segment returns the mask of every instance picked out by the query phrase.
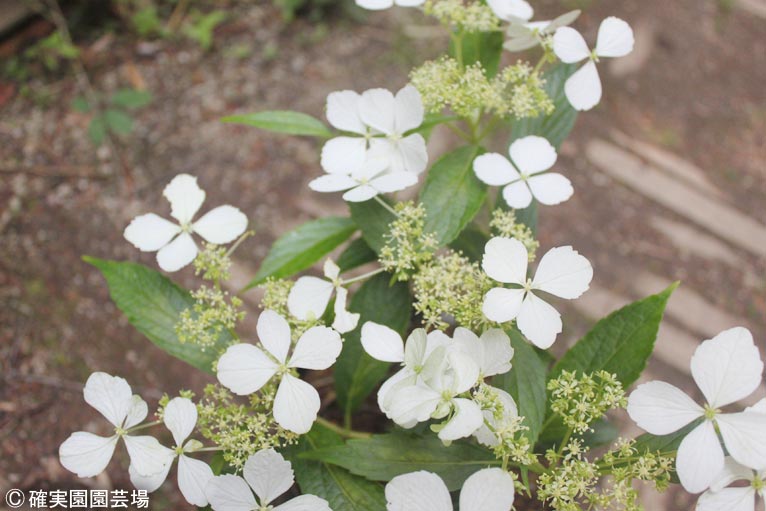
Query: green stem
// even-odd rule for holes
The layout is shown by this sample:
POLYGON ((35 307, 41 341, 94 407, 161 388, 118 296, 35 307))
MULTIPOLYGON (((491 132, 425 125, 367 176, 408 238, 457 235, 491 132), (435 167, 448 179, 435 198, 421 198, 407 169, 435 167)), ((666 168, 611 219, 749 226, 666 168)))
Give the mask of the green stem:
POLYGON ((386 270, 383 268, 379 268, 372 271, 358 276, 353 278, 341 281, 341 285, 346 285, 363 280, 367 279, 374 276, 384 272, 386 270))
POLYGON ((193 452, 218 452, 223 450, 223 448, 221 447, 205 447, 199 449, 193 452))
POLYGON ((157 420, 159 421, 155 421, 136 426, 127 430, 128 433, 131 433, 140 430, 155 426, 163 423, 162 422, 162 421, 157 420))
POLYGON ((462 139, 467 142, 472 142, 471 137, 470 135, 453 124, 451 123, 445 123, 445 126, 452 131, 462 139))
POLYGON ((373 435, 371 433, 361 432, 340 426, 321 417, 317 417, 316 422, 326 428, 346 438, 361 439, 366 439, 371 437, 373 435))
POLYGON ((567 444, 573 433, 573 428, 569 427, 557 451, 557 462, 559 458, 560 459, 567 444))
POLYGON ((244 240, 251 236, 255 234, 255 230, 249 230, 240 236, 236 241, 229 249, 226 253, 226 257, 230 257, 233 253, 240 245, 244 240))
POLYGON ((392 207, 381 198, 377 195, 373 198, 392 214, 398 217, 399 215, 392 207))
POLYGON ((457 32, 452 32, 451 37, 455 51, 455 57, 461 69, 465 68, 464 67, 462 45, 463 35, 462 31, 457 32))

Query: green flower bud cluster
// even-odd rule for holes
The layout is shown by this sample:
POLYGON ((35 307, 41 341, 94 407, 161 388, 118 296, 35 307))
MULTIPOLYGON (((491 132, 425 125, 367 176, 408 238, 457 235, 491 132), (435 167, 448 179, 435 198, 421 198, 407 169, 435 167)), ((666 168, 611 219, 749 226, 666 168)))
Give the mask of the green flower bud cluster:
POLYGON ((502 22, 485 3, 478 1, 450 0, 427 0, 423 6, 425 15, 432 16, 446 26, 469 32, 483 32, 499 30, 502 22))
POLYGON ((175 326, 176 335, 181 343, 191 343, 199 345, 204 349, 215 345, 222 333, 226 330, 231 330, 235 328, 238 322, 244 318, 245 312, 241 310, 242 302, 238 297, 229 295, 229 293, 218 288, 210 288, 204 285, 191 294, 195 301, 193 306, 181 312, 179 321, 175 326))
MULTIPOLYGON (((164 416, 164 412, 165 408, 172 398, 165 392, 158 402, 158 408, 155 414, 158 420, 162 420, 164 416)), ((195 393, 190 390, 181 390, 179 393, 179 397, 186 398, 193 401, 195 397, 195 393)))
POLYGON ((575 372, 565 371, 557 378, 552 380, 548 383, 548 389, 550 393, 551 409, 563 419, 564 424, 576 433, 581 434, 591 430, 590 424, 602 417, 608 410, 616 408, 623 408, 627 406, 627 399, 622 385, 615 375, 603 370, 595 373, 578 376, 575 372))
POLYGON ((584 458, 588 448, 583 447, 582 440, 572 439, 560 453, 551 449, 546 452, 546 459, 554 468, 540 475, 537 482, 538 486, 537 496, 539 500, 546 503, 553 509, 559 511, 580 511, 588 508, 581 506, 580 502, 588 500, 590 496, 597 493, 597 486, 600 476, 598 466, 584 458))
POLYGON ((510 210, 505 210, 498 208, 493 211, 489 226, 496 235, 508 238, 514 238, 520 241, 527 249, 529 261, 533 262, 536 256, 536 252, 539 247, 539 242, 535 239, 533 231, 523 223, 517 222, 514 211, 510 210))
POLYGON ((424 266, 413 277, 414 308, 423 317, 423 322, 427 328, 445 329, 449 326, 448 319, 453 318, 456 323, 472 330, 477 331, 488 324, 488 320, 484 317, 481 308, 484 296, 494 285, 492 281, 482 270, 479 263, 472 262, 460 253, 448 251, 424 266))
POLYGON ((524 466, 533 465, 538 461, 528 437, 522 433, 529 429, 524 423, 525 417, 521 416, 517 416, 503 421, 495 428, 494 432, 499 441, 492 449, 497 459, 507 459, 519 465, 524 466))
POLYGON ((409 280, 411 275, 422 266, 432 260, 434 253, 438 247, 438 242, 433 234, 424 232, 425 226, 426 211, 422 204, 415 205, 412 201, 396 204, 395 209, 397 217, 389 226, 389 231, 385 237, 386 241, 385 246, 381 249, 379 259, 382 266, 389 272, 393 274, 396 280, 403 281, 409 280))
POLYGON ((209 243, 205 243, 204 249, 198 254, 193 263, 195 271, 195 275, 202 275, 203 279, 209 280, 217 283, 228 280, 230 277, 231 259, 226 248, 222 246, 209 243))
POLYGON ((260 302, 260 306, 262 310, 271 310, 286 318, 290 316, 287 306, 287 302, 289 294, 294 282, 290 280, 280 279, 270 277, 258 287, 263 291, 263 296, 260 302))
POLYGON ((238 471, 243 467, 247 458, 262 449, 271 447, 277 448, 296 443, 298 439, 297 435, 280 427, 274 419, 271 412, 277 388, 276 384, 268 383, 256 394, 249 395, 247 404, 237 403, 232 393, 219 384, 209 384, 204 391, 204 396, 198 405, 198 427, 202 435, 222 449, 224 460, 238 471))
POLYGON ((545 82, 538 73, 534 72, 531 66, 527 63, 519 61, 516 65, 507 67, 501 71, 495 79, 494 84, 499 88, 498 95, 504 99, 505 113, 502 108, 495 108, 497 115, 511 114, 518 119, 525 118, 534 118, 540 115, 550 115, 555 110, 555 105, 548 95, 544 88, 545 82))

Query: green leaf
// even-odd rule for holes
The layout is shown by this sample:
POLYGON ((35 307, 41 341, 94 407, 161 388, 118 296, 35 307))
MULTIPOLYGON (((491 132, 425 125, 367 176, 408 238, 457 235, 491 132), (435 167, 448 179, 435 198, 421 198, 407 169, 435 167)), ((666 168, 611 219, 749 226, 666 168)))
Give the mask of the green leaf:
POLYGON ((537 117, 513 120, 512 141, 530 135, 542 136, 551 142, 558 149, 574 127, 577 116, 577 112, 567 100, 564 90, 565 81, 576 71, 577 66, 573 64, 558 64, 546 72, 544 76, 546 83, 544 87, 555 106, 554 112, 549 115, 541 115, 537 117))
POLYGON ((274 243, 255 276, 245 289, 249 289, 263 283, 268 277, 279 278, 287 278, 298 272, 308 268, 349 238, 357 229, 352 219, 340 217, 326 217, 307 222, 296 229, 285 234, 274 243))
POLYGON ((248 125, 273 132, 295 135, 311 136, 328 138, 334 135, 325 125, 322 121, 304 113, 292 111, 266 111, 250 114, 229 116, 222 119, 222 122, 248 125))
POLYGON ((639 453, 643 454, 649 452, 660 452, 669 455, 675 454, 680 445, 681 441, 694 429, 701 423, 703 419, 697 419, 688 425, 673 433, 666 435, 658 436, 646 433, 637 437, 634 446, 639 453))
POLYGON ((479 211, 486 196, 486 186, 475 175, 472 162, 482 149, 476 146, 465 146, 445 155, 436 162, 429 172, 420 194, 420 199, 426 210, 425 232, 434 232, 441 246, 452 242, 479 211))
POLYGON ((678 285, 677 281, 660 293, 628 305, 618 310, 601 320, 560 359, 551 372, 550 379, 555 378, 565 371, 575 371, 581 374, 604 370, 614 374, 626 389, 635 382, 643 371, 653 351, 657 334, 667 301, 678 285))
MULTIPOLYGON (((502 53, 503 47, 504 36, 502 32, 499 31, 495 32, 478 32, 464 33, 461 39, 462 57, 463 64, 469 66, 477 62, 481 63, 487 76, 491 78, 497 74, 502 53)), ((456 55, 454 38, 450 45, 450 55, 455 56, 456 55)))
POLYGON ((454 442, 446 448, 436 435, 420 436, 409 433, 398 432, 386 434, 375 435, 368 439, 351 439, 344 445, 338 445, 303 453, 300 458, 321 461, 343 467, 352 473, 376 481, 389 481, 398 475, 421 470, 432 472, 440 476, 451 491, 459 489, 467 477, 480 469, 500 463, 491 452, 475 444, 462 441, 454 442))
POLYGON ((377 200, 370 200, 363 202, 352 202, 348 203, 352 217, 361 230, 364 239, 371 248, 378 254, 385 245, 385 236, 389 231, 389 224, 396 218, 394 214, 382 205, 377 200))
POLYGON ((369 246, 363 238, 357 238, 351 242, 341 254, 336 261, 342 273, 374 261, 377 259, 377 255, 369 246))
MULTIPOLYGON (((583 439, 585 445, 592 448, 598 447, 613 443, 619 435, 619 429, 605 418, 601 418, 592 423, 593 431, 588 431, 582 435, 583 439)), ((568 429, 561 420, 557 420, 544 429, 537 441, 538 447, 538 452, 542 452, 547 448, 558 447, 562 439, 566 434, 568 429)))
POLYGON ((371 321, 388 326, 403 335, 408 327, 410 320, 411 298, 408 286, 401 281, 390 286, 391 274, 383 273, 368 280, 353 296, 348 310, 361 314, 358 327, 345 336, 343 349, 334 367, 335 388, 339 405, 349 414, 357 409, 380 381, 387 375, 389 364, 374 359, 365 352, 360 341, 361 327, 364 322, 371 321))
POLYGON ((145 106, 151 103, 152 99, 152 95, 151 92, 132 89, 121 89, 111 96, 111 104, 115 106, 130 109, 137 109, 145 106))
POLYGON ((529 428, 524 434, 529 438, 531 446, 535 444, 542 428, 546 413, 546 383, 547 365, 541 358, 532 346, 524 340, 520 333, 515 330, 508 330, 514 352, 511 371, 494 377, 492 384, 510 393, 518 405, 520 415, 525 417, 524 425, 529 428))
POLYGON ((352 474, 338 466, 319 461, 313 461, 303 458, 301 454, 343 445, 342 440, 337 434, 316 423, 311 431, 302 437, 297 445, 289 448, 284 454, 291 462, 300 489, 305 494, 313 494, 325 499, 334 511, 385 511, 385 500, 383 488, 380 484, 352 474))
POLYGON ((422 135, 428 140, 434 128, 440 124, 458 120, 461 119, 457 116, 453 115, 446 115, 429 113, 425 115, 424 121, 419 127, 409 131, 404 136, 411 134, 418 133, 422 135))
POLYGON ((89 124, 88 129, 88 133, 89 137, 94 144, 98 146, 102 144, 104 140, 106 135, 107 127, 104 117, 101 115, 92 118, 89 124))
POLYGON ((453 250, 461 252, 465 256, 472 261, 481 261, 483 256, 485 246, 490 237, 478 228, 472 225, 470 225, 461 232, 456 239, 452 241, 449 245, 453 250))
POLYGON ((72 108, 76 111, 82 113, 87 113, 91 111, 91 106, 85 97, 81 96, 77 96, 72 102, 72 108))
POLYGON ((209 347, 204 351, 196 344, 181 343, 176 336, 175 329, 180 313, 195 303, 189 293, 158 272, 139 264, 106 260, 89 257, 83 257, 85 261, 100 270, 108 284, 111 298, 119 309, 126 315, 129 322, 140 332, 161 349, 199 369, 212 374, 212 367, 220 352, 230 344, 233 338, 227 333, 222 334, 215 346, 209 347))
POLYGON ((105 112, 103 117, 109 129, 113 132, 120 135, 127 135, 133 130, 133 119, 126 113, 120 110, 108 109, 105 112))

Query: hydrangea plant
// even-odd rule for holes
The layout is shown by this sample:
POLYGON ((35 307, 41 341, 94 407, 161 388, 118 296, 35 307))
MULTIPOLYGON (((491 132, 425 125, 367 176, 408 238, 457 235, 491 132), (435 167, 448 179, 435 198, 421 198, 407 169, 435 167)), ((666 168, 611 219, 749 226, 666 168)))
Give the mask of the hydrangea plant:
POLYGON ((98 372, 88 378, 83 398, 110 422, 107 436, 75 432, 59 447, 62 466, 82 477, 93 477, 106 469, 118 444, 128 448, 130 481, 138 488, 153 491, 165 482, 176 459, 178 488, 190 505, 217 510, 346 511, 509 511, 522 494, 535 510, 639 509, 637 482, 662 492, 674 483, 700 495, 698 510, 751 510, 766 491, 766 400, 746 410, 736 404, 762 384, 764 366, 750 332, 737 326, 701 343, 691 361, 691 372, 705 399, 701 405, 669 383, 647 382, 630 392, 651 357, 665 305, 676 285, 611 313, 569 348, 559 345, 564 323, 554 303, 587 294, 594 270, 588 258, 570 246, 556 246, 539 255, 537 211, 565 202, 576 192, 556 152, 573 127, 578 112, 593 108, 603 95, 596 63, 632 52, 634 35, 627 22, 610 16, 601 23, 593 51, 572 25, 580 13, 571 11, 551 21, 531 21, 534 11, 525 0, 356 0, 367 9, 418 8, 441 23, 450 36, 449 52, 410 71, 410 82, 397 90, 337 91, 327 97, 325 122, 297 111, 269 111, 223 119, 289 135, 314 137, 323 142, 309 189, 323 193, 341 193, 349 214, 312 220, 278 239, 245 289, 231 292, 232 255, 251 232, 246 214, 233 206, 218 206, 196 219, 206 196, 193 175, 177 175, 164 190, 175 223, 152 213, 136 217, 125 229, 125 239, 141 251, 156 251, 159 269, 170 273, 192 264, 201 285, 186 291, 159 271, 134 263, 85 258, 105 276, 113 299, 134 326, 160 348, 217 379, 198 396, 188 391, 161 399, 153 421, 146 422, 148 407, 123 378, 98 372), (239 295, 259 286, 263 292, 255 337, 241 338, 237 330, 248 311, 239 295), (453 131, 460 146, 435 159, 426 142, 437 125, 453 131), (645 433, 634 439, 618 438, 610 412, 623 409, 645 433), (539 60, 501 66, 502 53, 535 50, 539 60), (318 392, 316 370, 334 380, 334 391, 318 392), (489 152, 490 141, 502 139, 507 150, 489 152), (207 243, 198 247, 194 233, 207 243))

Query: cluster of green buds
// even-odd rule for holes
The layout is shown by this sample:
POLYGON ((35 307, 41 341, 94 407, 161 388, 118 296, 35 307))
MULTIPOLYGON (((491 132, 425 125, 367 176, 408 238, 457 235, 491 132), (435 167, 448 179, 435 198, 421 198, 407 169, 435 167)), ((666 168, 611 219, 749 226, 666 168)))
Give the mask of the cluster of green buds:
POLYGON ((232 263, 229 252, 225 247, 209 243, 205 243, 204 248, 197 256, 193 263, 196 276, 201 275, 203 279, 218 283, 228 280, 230 277, 230 271, 232 263))
POLYGON ((536 256, 536 252, 540 244, 535 238, 533 231, 523 223, 517 221, 514 210, 506 210, 500 208, 493 210, 489 225, 492 232, 498 236, 508 238, 514 238, 521 242, 527 250, 530 263, 534 261, 536 256))
POLYGON ((182 311, 179 320, 175 326, 176 335, 181 343, 191 343, 199 345, 204 349, 215 346, 223 333, 234 329, 239 321, 244 318, 245 312, 241 309, 242 301, 238 297, 233 296, 217 287, 213 288, 204 285, 191 293, 194 303, 191 307, 182 311))
POLYGON ((394 206, 397 217, 390 223, 385 245, 381 250, 379 259, 382 266, 385 270, 393 274, 395 279, 401 281, 408 281, 412 274, 432 259, 439 243, 431 232, 425 232, 426 211, 422 204, 416 205, 412 202, 401 202, 394 206))
POLYGON ((579 377, 575 372, 565 371, 559 376, 548 383, 552 411, 562 418, 565 425, 579 435, 591 430, 591 424, 602 417, 607 411, 617 408, 623 408, 627 406, 627 399, 622 385, 615 375, 603 370, 590 374, 585 374, 579 377))
POLYGON ((486 32, 499 30, 502 22, 493 12, 490 7, 483 2, 474 0, 428 0, 423 5, 424 13, 437 19, 445 26, 468 32, 486 32))

